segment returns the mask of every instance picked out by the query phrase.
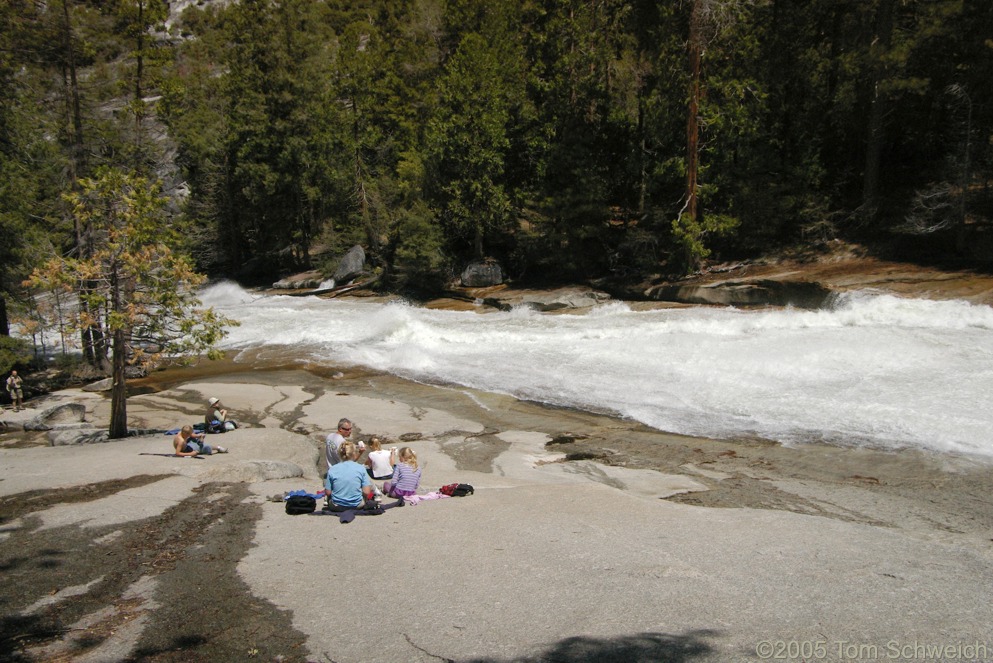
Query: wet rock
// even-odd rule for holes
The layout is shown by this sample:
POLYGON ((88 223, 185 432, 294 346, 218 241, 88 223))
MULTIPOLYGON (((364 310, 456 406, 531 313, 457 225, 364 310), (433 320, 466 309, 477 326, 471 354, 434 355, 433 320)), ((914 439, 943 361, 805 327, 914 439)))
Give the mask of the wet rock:
POLYGON ((818 283, 797 281, 756 280, 758 281, 730 281, 701 285, 665 285, 649 288, 644 295, 649 299, 659 301, 668 301, 691 304, 704 304, 730 306, 791 306, 807 309, 817 309, 827 305, 832 295, 832 291, 818 283))
POLYGON ((605 292, 578 287, 560 288, 546 291, 532 290, 512 291, 505 294, 498 293, 492 298, 500 302, 496 307, 506 310, 519 306, 524 306, 542 312, 548 312, 587 308, 593 307, 611 300, 611 296, 605 292))
POLYGON ((305 289, 309 290, 318 288, 323 281, 319 278, 306 278, 304 279, 283 279, 272 284, 272 289, 305 289))

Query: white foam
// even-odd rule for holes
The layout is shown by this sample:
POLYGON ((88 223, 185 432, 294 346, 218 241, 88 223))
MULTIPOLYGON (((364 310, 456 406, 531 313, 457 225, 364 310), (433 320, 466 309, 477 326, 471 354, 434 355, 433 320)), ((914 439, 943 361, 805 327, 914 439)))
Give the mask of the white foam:
POLYGON ((811 440, 895 448, 912 447, 993 455, 993 417, 987 395, 993 392, 993 309, 964 302, 906 299, 870 293, 843 294, 828 311, 780 310, 747 311, 710 307, 637 311, 617 302, 597 307, 582 315, 543 315, 524 307, 488 314, 423 309, 405 305, 299 297, 256 297, 230 284, 217 284, 202 299, 243 324, 232 330, 223 347, 234 349, 286 345, 310 359, 365 366, 421 380, 437 380, 565 406, 619 413, 665 431, 710 436, 758 435, 788 443, 811 440))

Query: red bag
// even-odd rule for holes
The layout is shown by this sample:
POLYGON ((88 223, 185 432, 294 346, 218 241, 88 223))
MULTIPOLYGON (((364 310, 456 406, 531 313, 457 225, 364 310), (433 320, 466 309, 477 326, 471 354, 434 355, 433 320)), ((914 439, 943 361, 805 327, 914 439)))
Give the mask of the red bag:
POLYGON ((445 485, 440 488, 439 491, 441 493, 448 496, 453 496, 453 495, 459 484, 455 483, 445 485))

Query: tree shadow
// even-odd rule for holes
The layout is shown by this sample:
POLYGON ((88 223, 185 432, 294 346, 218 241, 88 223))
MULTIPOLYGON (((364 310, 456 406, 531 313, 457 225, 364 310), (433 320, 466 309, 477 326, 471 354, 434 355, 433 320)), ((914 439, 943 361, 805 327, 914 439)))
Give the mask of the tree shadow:
POLYGON ((18 662, 34 660, 23 652, 29 647, 60 638, 65 634, 66 630, 53 620, 36 615, 14 615, 0 618, 0 661, 18 662))
POLYGON ((597 638, 582 636, 570 637, 557 642, 544 652, 523 658, 515 659, 511 662, 488 658, 472 659, 463 663, 662 663, 681 663, 709 654, 715 650, 704 639, 720 634, 715 630, 693 630, 680 635, 650 632, 612 638, 597 638))
POLYGON ((131 654, 125 661, 136 663, 140 661, 152 659, 163 655, 184 653, 192 656, 197 650, 208 642, 205 636, 197 634, 183 634, 175 637, 168 643, 161 646, 140 647, 131 654))

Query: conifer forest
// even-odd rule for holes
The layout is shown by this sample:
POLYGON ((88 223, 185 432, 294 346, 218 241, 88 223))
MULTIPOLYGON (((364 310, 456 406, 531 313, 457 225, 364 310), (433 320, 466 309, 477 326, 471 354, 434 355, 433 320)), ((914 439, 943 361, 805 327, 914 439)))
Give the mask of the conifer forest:
MULTIPOLYGON (((866 242, 913 256, 985 267, 993 256, 988 227, 993 214, 993 2, 981 0, 3 0, 0 9, 0 293, 4 335, 11 316, 26 316, 31 289, 65 278, 67 260, 92 260, 109 236, 86 219, 118 209, 138 188, 155 195, 136 212, 156 237, 169 237, 170 257, 185 256, 174 285, 196 285, 197 273, 264 285, 295 269, 333 269, 333 260, 357 243, 363 246, 379 287, 398 291, 442 285, 472 260, 494 259, 512 279, 542 282, 686 274, 708 261, 745 259, 794 245, 816 246, 837 238, 866 242)), ((77 271, 84 303, 99 277, 77 271)))

